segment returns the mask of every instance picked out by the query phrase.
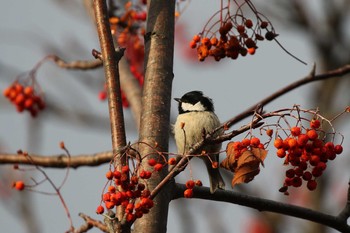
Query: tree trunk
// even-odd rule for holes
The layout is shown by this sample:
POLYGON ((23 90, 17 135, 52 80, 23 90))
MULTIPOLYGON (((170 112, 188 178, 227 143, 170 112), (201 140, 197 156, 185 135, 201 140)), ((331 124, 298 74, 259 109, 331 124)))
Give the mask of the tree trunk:
MULTIPOLYGON (((168 147, 170 127, 170 110, 173 73, 174 30, 174 20, 175 8, 175 1, 153 0, 148 1, 148 12, 149 12, 145 37, 145 79, 142 100, 142 107, 140 127, 140 142, 146 142, 149 146, 141 144, 139 148, 141 156, 148 156, 142 160, 144 168, 147 169, 147 162, 150 158, 154 158, 159 156, 150 146, 155 147, 159 151, 168 151, 168 147)), ((155 204, 151 211, 135 222, 134 232, 137 233, 141 232, 156 233, 166 232, 168 211, 169 204, 171 197, 171 193, 168 187, 164 187, 154 200, 155 204)), ((166 167, 160 172, 154 172, 148 182, 148 187, 151 190, 164 178, 167 172, 166 167)))

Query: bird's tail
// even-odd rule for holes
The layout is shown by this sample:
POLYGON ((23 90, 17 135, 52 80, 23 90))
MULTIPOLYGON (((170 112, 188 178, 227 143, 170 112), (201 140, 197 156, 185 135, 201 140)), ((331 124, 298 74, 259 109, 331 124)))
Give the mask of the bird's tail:
MULTIPOLYGON (((210 158, 205 157, 203 159, 206 165, 209 177, 210 183, 210 192, 213 193, 218 189, 225 189, 225 184, 223 179, 220 173, 219 168, 213 168, 212 162, 208 159, 210 158)), ((218 155, 211 155, 210 157, 213 161, 213 162, 217 162, 218 160, 218 155)))

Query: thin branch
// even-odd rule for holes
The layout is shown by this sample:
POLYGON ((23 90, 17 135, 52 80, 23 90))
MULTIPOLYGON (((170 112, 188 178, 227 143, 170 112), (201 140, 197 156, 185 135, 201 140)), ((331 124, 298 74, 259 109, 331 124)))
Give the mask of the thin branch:
POLYGON ((325 80, 331 78, 340 77, 350 73, 350 64, 348 64, 344 66, 324 73, 323 74, 315 75, 315 65, 309 74, 305 77, 281 89, 264 99, 253 105, 243 112, 227 121, 220 127, 221 129, 224 125, 226 127, 230 127, 236 123, 252 115, 257 107, 258 106, 264 106, 279 97, 303 85, 307 84, 311 82, 325 80))
POLYGON ((102 63, 100 60, 93 60, 87 61, 89 60, 78 60, 70 62, 67 62, 55 55, 48 55, 49 59, 53 60, 57 66, 62 67, 60 68, 70 69, 87 70, 92 69, 101 68, 103 64, 102 63))
POLYGON ((350 216, 350 180, 348 184, 349 185, 348 187, 347 200, 346 204, 343 210, 339 213, 338 217, 344 221, 348 221, 347 220, 350 216))
POLYGON ((79 213, 79 216, 85 220, 83 221, 87 222, 79 228, 77 229, 75 229, 74 233, 81 233, 86 232, 92 228, 95 227, 99 229, 103 232, 109 233, 108 232, 108 230, 105 224, 100 221, 93 219, 89 216, 82 213, 79 213))
MULTIPOLYGON (((193 198, 223 202, 241 205, 255 209, 259 211, 267 211, 277 213, 311 221, 327 226, 342 232, 346 233, 350 232, 350 227, 345 220, 337 216, 330 215, 317 211, 302 207, 261 198, 242 194, 236 192, 230 191, 217 190, 214 194, 211 194, 209 188, 205 187, 195 187, 194 190, 194 194, 193 198)), ((173 199, 175 199, 183 197, 183 193, 186 188, 185 184, 176 184, 175 187, 173 199)))
POLYGON ((32 165, 34 164, 41 167, 60 168, 65 168, 69 165, 70 168, 77 168, 83 166, 98 166, 105 163, 109 163, 113 158, 113 154, 110 150, 109 152, 103 152, 97 153, 90 155, 81 155, 73 156, 69 159, 65 154, 54 155, 50 156, 34 155, 30 154, 32 162, 27 159, 23 156, 19 156, 18 154, 0 154, 0 164, 25 164, 32 165))
POLYGON ((125 129, 121 95, 119 75, 118 63, 122 57, 125 49, 120 49, 116 53, 114 46, 109 23, 108 16, 106 1, 104 0, 95 0, 93 4, 94 9, 97 28, 101 49, 101 53, 102 55, 108 93, 108 100, 110 119, 111 124, 112 144, 113 152, 117 153, 118 149, 126 145, 125 129))

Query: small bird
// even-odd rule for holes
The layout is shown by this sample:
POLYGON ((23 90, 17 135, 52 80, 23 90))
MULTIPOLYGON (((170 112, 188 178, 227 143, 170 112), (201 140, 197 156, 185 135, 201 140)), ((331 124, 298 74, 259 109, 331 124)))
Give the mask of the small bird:
MULTIPOLYGON (((174 132, 178 153, 182 155, 187 155, 188 151, 192 148, 192 146, 203 139, 203 131, 208 133, 220 126, 220 122, 217 116, 214 112, 214 108, 212 100, 200 91, 192 91, 187 93, 180 98, 174 98, 178 103, 178 108, 179 114, 174 125, 174 132)), ((212 168, 212 162, 218 162, 219 157, 218 153, 221 148, 221 144, 217 144, 207 145, 202 148, 210 157, 204 156, 202 158, 207 168, 210 181, 210 192, 213 193, 218 189, 223 189, 226 187, 218 168, 212 168)), ((218 131, 216 135, 222 134, 223 131, 218 131)))

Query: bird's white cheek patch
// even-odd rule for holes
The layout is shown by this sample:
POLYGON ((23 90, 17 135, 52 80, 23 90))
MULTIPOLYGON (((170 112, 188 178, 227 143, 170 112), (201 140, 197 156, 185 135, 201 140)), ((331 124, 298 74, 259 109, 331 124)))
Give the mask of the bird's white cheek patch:
POLYGON ((202 106, 201 102, 197 102, 195 105, 188 103, 181 103, 181 106, 184 111, 205 111, 205 109, 203 105, 202 106))

